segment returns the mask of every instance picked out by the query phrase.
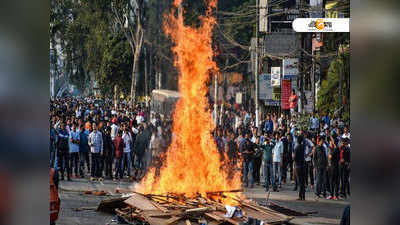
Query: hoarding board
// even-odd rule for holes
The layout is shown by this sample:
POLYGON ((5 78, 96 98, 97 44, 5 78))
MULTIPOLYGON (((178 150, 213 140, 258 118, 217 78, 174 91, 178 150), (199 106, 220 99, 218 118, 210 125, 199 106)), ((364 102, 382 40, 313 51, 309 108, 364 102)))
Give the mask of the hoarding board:
POLYGON ((271 86, 274 87, 279 87, 280 85, 280 67, 271 67, 271 86))
POLYGON ((283 76, 297 76, 298 70, 298 58, 285 58, 287 59, 283 59, 283 76))

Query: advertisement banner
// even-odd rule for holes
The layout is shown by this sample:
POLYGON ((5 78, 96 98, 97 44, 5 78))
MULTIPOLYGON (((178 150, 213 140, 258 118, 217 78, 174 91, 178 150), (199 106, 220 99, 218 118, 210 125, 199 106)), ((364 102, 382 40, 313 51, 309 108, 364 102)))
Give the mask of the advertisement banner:
POLYGON ((283 76, 297 76, 298 70, 297 63, 298 65, 298 58, 288 58, 283 60, 283 76))
POLYGON ((282 80, 281 97, 281 106, 283 110, 285 110, 289 109, 289 98, 291 94, 291 81, 289 80, 282 80))
POLYGON ((271 67, 271 86, 274 87, 279 87, 280 85, 280 67, 271 67))
POLYGON ((314 101, 312 97, 312 92, 310 91, 305 91, 306 103, 305 101, 304 107, 304 111, 307 113, 312 113, 313 109, 312 111, 314 101))
POLYGON ((259 99, 262 100, 272 99, 272 93, 271 80, 271 76, 268 74, 260 74, 259 77, 259 99))

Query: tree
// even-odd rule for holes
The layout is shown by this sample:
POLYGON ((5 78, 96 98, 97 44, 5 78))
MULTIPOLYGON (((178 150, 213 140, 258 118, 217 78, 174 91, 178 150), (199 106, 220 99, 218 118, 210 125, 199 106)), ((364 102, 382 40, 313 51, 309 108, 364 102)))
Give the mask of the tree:
POLYGON ((332 112, 339 111, 344 113, 343 116, 344 118, 349 119, 350 107, 349 109, 350 101, 350 65, 350 51, 348 47, 347 47, 342 54, 332 61, 328 70, 327 78, 322 81, 321 88, 318 94, 318 100, 317 104, 318 110, 324 112, 328 111, 332 112), (340 80, 342 76, 343 85, 340 91, 340 80), (340 93, 345 93, 341 96, 340 93))
POLYGON ((126 40, 125 36, 121 32, 115 35, 111 33, 112 34, 107 35, 107 39, 104 43, 104 50, 103 55, 101 58, 101 65, 99 69, 99 74, 98 81, 101 89, 105 96, 110 96, 114 93, 114 98, 121 92, 125 94, 129 93, 131 74, 130 72, 132 67, 132 54, 130 46, 126 40), (118 87, 116 91, 115 89, 116 85, 118 87))
POLYGON ((112 0, 111 5, 112 13, 115 24, 124 34, 131 48, 133 54, 132 73, 131 83, 130 98, 130 104, 132 108, 135 103, 136 92, 136 88, 138 77, 139 68, 138 64, 143 44, 144 29, 143 28, 144 6, 144 0, 112 0))

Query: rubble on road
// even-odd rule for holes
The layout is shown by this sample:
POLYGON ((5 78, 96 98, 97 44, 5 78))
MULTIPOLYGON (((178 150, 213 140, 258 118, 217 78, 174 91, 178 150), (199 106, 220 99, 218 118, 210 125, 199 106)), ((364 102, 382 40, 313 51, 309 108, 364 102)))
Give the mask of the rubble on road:
MULTIPOLYGON (((100 211, 113 211, 121 218, 130 224, 170 225, 174 224, 183 225, 193 225, 206 224, 210 225, 227 224, 232 224, 237 225, 252 221, 258 221, 264 224, 285 224, 293 218, 266 207, 261 206, 254 202, 246 200, 236 199, 237 205, 233 206, 224 205, 210 198, 205 198, 200 196, 192 198, 186 198, 185 196, 171 193, 164 195, 133 193, 128 197, 116 199, 114 203, 106 202, 102 202, 97 209, 100 211)), ((224 191, 217 193, 210 193, 223 196, 224 191)))

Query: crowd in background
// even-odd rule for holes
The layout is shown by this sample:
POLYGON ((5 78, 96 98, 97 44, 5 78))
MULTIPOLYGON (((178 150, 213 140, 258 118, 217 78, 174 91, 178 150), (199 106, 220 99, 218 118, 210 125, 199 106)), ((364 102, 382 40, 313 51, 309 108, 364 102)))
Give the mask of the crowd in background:
MULTIPOLYGON (((315 192, 316 197, 324 197, 330 199, 346 198, 350 193, 350 143, 351 137, 348 125, 339 115, 329 112, 313 113, 304 127, 299 124, 300 116, 295 113, 264 112, 261 118, 260 125, 256 128, 255 115, 247 106, 226 103, 218 115, 218 125, 213 133, 218 150, 222 157, 227 156, 230 163, 229 170, 242 170, 242 181, 245 186, 263 185, 266 191, 279 191, 283 184, 294 182, 294 190, 299 190, 299 200, 305 200, 305 194, 307 190, 315 192)), ((117 180, 128 178, 140 180, 149 166, 159 167, 162 163, 162 156, 171 141, 171 131, 172 121, 163 118, 156 113, 151 115, 150 108, 142 104, 132 109, 124 101, 114 106, 109 100, 99 106, 89 99, 64 98, 50 101, 50 165, 55 168, 61 180, 87 177, 93 180, 106 178, 117 180)))
POLYGON ((153 162, 158 163, 157 159, 166 148, 170 138, 171 121, 161 121, 159 115, 155 115, 151 122, 148 107, 139 105, 132 110, 123 102, 116 107, 108 102, 101 105, 94 104, 92 100, 64 99, 57 99, 50 102, 50 165, 58 171, 61 180, 67 179, 88 177, 92 180, 105 178, 117 180, 125 178, 140 179, 146 170, 153 162))

